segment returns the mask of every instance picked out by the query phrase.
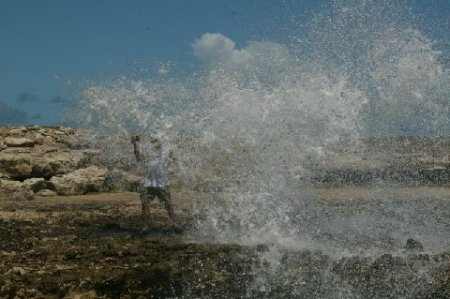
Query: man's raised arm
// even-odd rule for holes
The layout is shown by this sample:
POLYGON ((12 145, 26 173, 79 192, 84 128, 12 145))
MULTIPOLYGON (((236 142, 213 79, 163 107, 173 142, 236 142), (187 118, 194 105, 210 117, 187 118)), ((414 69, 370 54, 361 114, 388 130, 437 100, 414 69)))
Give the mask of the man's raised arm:
POLYGON ((145 160, 145 155, 140 151, 138 143, 140 140, 140 136, 136 135, 132 135, 131 138, 131 143, 133 144, 134 150, 134 154, 136 158, 137 161, 141 161, 145 160))

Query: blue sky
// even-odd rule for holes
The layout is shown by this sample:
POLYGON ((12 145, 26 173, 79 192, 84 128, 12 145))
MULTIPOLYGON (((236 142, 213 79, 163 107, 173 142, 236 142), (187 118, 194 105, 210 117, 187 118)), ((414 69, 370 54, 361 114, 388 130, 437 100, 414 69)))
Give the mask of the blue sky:
MULTIPOLYGON (((247 0, 222 1, 216 0, 153 0, 149 1, 89 0, 70 1, 66 0, 0 0, 0 123, 16 123, 57 124, 63 115, 61 101, 71 101, 83 84, 126 76, 149 78, 161 76, 168 69, 171 76, 182 75, 195 70, 199 63, 193 54, 192 43, 206 32, 220 33, 231 38, 239 49, 252 40, 267 40, 288 44, 291 30, 301 22, 305 22, 322 6, 330 1, 292 0, 279 1, 247 0)), ((449 47, 450 15, 450 0, 445 0, 409 1, 414 13, 423 15, 422 30, 439 42, 438 46, 448 52, 449 47)))

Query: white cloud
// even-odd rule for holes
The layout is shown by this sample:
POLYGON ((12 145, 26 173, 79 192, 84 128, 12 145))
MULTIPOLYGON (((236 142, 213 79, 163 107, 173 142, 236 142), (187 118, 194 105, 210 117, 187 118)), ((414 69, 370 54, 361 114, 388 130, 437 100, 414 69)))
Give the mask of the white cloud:
POLYGON ((195 41, 192 45, 194 51, 194 55, 204 60, 209 62, 216 61, 222 61, 224 62, 231 59, 236 52, 240 52, 235 48, 235 42, 229 38, 221 34, 217 33, 206 33, 199 39, 195 41))
POLYGON ((194 41, 192 45, 194 51, 194 55, 213 66, 218 65, 228 70, 235 71, 265 67, 275 67, 284 65, 290 57, 289 49, 284 45, 272 42, 249 42, 245 48, 241 49, 236 48, 235 42, 230 38, 219 33, 205 33, 202 37, 194 41))

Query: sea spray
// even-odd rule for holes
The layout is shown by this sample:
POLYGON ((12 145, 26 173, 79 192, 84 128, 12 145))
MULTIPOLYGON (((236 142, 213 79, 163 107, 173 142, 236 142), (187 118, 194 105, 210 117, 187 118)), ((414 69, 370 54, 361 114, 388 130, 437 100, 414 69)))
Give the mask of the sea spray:
MULTIPOLYGON (((448 134, 450 70, 439 62, 440 52, 433 48, 433 42, 411 25, 413 18, 402 1, 360 1, 334 1, 301 28, 308 29, 308 33, 300 33, 287 45, 264 41, 253 41, 242 49, 237 49, 231 39, 220 34, 207 33, 192 44, 195 55, 203 60, 208 69, 202 74, 183 79, 167 79, 163 81, 118 79, 101 85, 94 84, 81 92, 82 100, 77 111, 80 123, 103 137, 95 140, 111 160, 123 162, 122 156, 132 163, 127 137, 132 134, 150 135, 155 134, 162 136, 167 146, 180 151, 179 158, 185 185, 197 186, 199 181, 214 182, 216 190, 221 190, 227 202, 226 209, 211 203, 203 222, 198 224, 198 235, 224 242, 243 242, 270 235, 282 237, 286 234, 300 239, 323 228, 319 224, 322 212, 311 193, 306 192, 303 187, 313 164, 324 163, 324 157, 331 156, 337 147, 345 145, 348 152, 361 151, 360 137, 396 135, 417 135, 436 136, 448 134)), ((144 150, 149 149, 144 138, 144 150)))
MULTIPOLYGON (((405 207, 386 208, 397 213, 389 215, 384 208, 364 211, 353 218, 328 216, 307 190, 305 181, 314 165, 326 163, 325 157, 333 157, 339 144, 350 154, 365 150, 360 137, 413 135, 430 137, 445 136, 449 133, 449 100, 450 70, 439 62, 440 52, 434 49, 433 42, 413 26, 414 16, 410 15, 404 3, 392 1, 333 1, 331 8, 320 13, 305 27, 309 33, 295 40, 290 47, 267 45, 269 68, 258 60, 262 58, 257 50, 265 44, 253 43, 240 51, 230 47, 230 54, 210 64, 207 91, 212 94, 211 120, 203 139, 208 148, 219 154, 230 150, 230 145, 237 145, 247 154, 239 165, 230 165, 242 174, 238 183, 228 189, 226 207, 211 205, 203 222, 199 223, 197 234, 223 242, 240 242, 245 244, 285 242, 286 237, 297 241, 300 247, 305 246, 305 240, 313 239, 316 246, 325 241, 330 249, 340 244, 342 250, 358 251, 377 248, 383 250, 400 249, 406 235, 420 235, 424 228, 419 225, 395 226, 406 213, 410 218, 422 219, 420 212, 404 202, 405 207), (398 231, 405 227, 402 238, 398 231), (358 231, 352 233, 352 226, 358 231)), ((206 34, 193 45, 198 48, 202 40, 208 45, 212 38, 206 34)), ((375 200, 384 200, 383 195, 375 200)))
MULTIPOLYGON (((430 251, 438 251, 449 247, 449 233, 443 224, 447 215, 439 201, 399 200, 383 183, 376 187, 370 201, 329 208, 318 202, 308 179, 315 166, 323 164, 339 150, 356 154, 365 151, 362 137, 411 135, 432 137, 447 136, 450 132, 449 116, 450 70, 442 62, 442 53, 435 49, 433 41, 414 27, 414 18, 403 1, 333 1, 306 24, 298 27, 308 32, 299 32, 293 27, 291 43, 287 45, 264 41, 253 41, 239 50, 231 39, 219 33, 207 33, 192 43, 194 54, 202 60, 206 68, 200 75, 179 79, 166 79, 162 81, 117 79, 105 84, 95 84, 84 90, 78 112, 81 123, 103 137, 96 143, 108 152, 107 158, 116 166, 119 157, 131 157, 127 136, 134 134, 162 136, 165 146, 177 150, 185 188, 202 189, 212 192, 214 200, 203 203, 202 212, 189 233, 192 240, 207 242, 237 243, 245 245, 268 244, 273 252, 310 248, 318 249, 331 255, 359 254, 371 256, 385 252, 401 254, 406 238, 413 237, 426 241, 430 251)), ((342 286, 342 291, 348 299, 352 291, 342 286)), ((148 150, 144 137, 143 149, 148 150)))

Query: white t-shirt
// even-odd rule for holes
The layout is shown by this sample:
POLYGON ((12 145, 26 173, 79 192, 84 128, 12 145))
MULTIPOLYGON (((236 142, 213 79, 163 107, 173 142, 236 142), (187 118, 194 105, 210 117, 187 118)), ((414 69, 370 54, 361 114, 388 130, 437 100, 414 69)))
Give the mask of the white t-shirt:
POLYGON ((169 186, 168 170, 169 162, 168 158, 166 153, 161 151, 152 158, 147 161, 147 173, 143 181, 143 187, 149 187, 160 188, 169 186))

